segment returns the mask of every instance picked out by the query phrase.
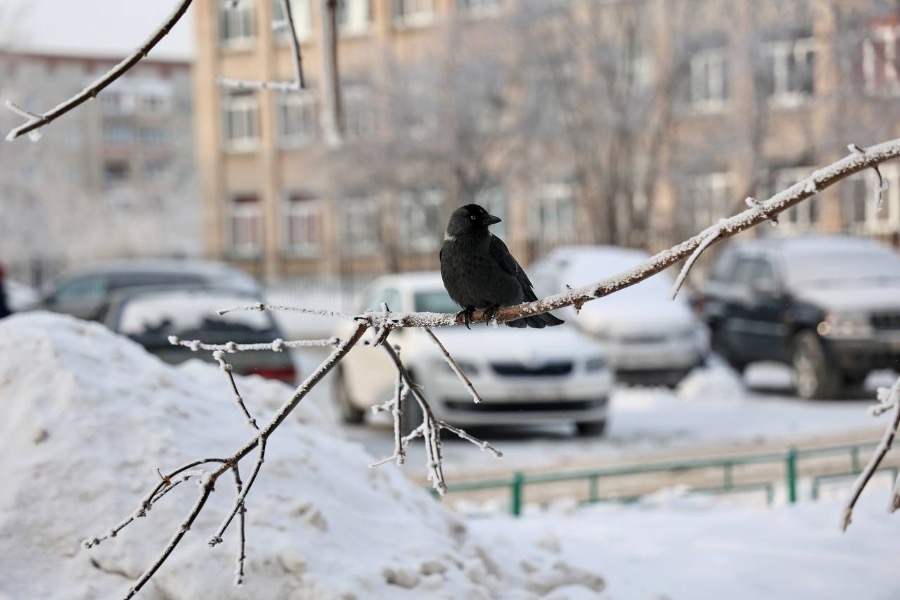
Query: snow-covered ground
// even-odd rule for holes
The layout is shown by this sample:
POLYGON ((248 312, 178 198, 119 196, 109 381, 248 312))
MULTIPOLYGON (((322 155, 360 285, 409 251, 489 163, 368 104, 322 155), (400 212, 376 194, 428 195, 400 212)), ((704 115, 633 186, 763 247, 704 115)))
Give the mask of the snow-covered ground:
MULTIPOLYGON (((666 497, 634 507, 551 512, 520 519, 463 519, 449 512, 392 465, 369 469, 374 457, 337 430, 320 397, 308 399, 271 439, 262 473, 248 500, 246 584, 232 587, 236 534, 228 531, 224 544, 210 550, 206 543, 231 503, 234 490, 222 479, 210 504, 143 593, 144 598, 391 599, 454 598, 578 598, 821 599, 855 597, 877 600, 900 597, 900 576, 884 562, 900 535, 900 519, 882 511, 888 494, 869 489, 848 535, 837 535, 838 503, 807 504, 784 509, 725 508, 708 499, 666 497)), ((155 483, 155 467, 171 468, 196 457, 229 454, 252 436, 231 397, 224 377, 215 367, 195 361, 173 369, 102 327, 58 315, 31 313, 0 320, 0 542, 0 599, 118 598, 149 563, 182 521, 198 491, 186 484, 166 496, 149 514, 95 549, 84 549, 80 540, 102 534, 135 509, 141 496, 155 483)), ((869 423, 864 403, 794 404, 776 394, 761 414, 755 404, 767 398, 721 395, 723 370, 686 383, 676 395, 656 390, 624 391, 616 399, 611 442, 575 440, 593 452, 625 452, 628 435, 650 431, 634 448, 667 442, 661 432, 683 428, 678 440, 720 440, 774 430, 786 433, 869 423), (719 397, 702 401, 702 387, 711 386, 719 397)), ((252 413, 263 422, 291 392, 281 384, 248 377, 238 382, 252 413)), ((532 460, 564 436, 550 432, 533 449, 522 439, 498 439, 509 460, 532 460)), ((444 444, 448 454, 483 463, 493 460, 468 444, 444 444)), ((421 466, 420 447, 411 449, 410 462, 421 466)))

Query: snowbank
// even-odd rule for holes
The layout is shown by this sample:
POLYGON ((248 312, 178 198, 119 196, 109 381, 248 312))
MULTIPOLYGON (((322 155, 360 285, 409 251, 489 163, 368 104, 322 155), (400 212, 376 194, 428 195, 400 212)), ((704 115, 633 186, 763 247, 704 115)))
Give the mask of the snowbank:
MULTIPOLYGON (((196 488, 184 484, 165 497, 149 514, 94 550, 82 549, 80 541, 103 533, 136 508, 140 497, 153 485, 155 467, 171 468, 193 458, 228 455, 251 436, 230 395, 225 378, 213 367, 194 360, 178 369, 165 365, 134 344, 97 325, 58 315, 32 312, 0 321, 0 481, 0 554, 3 558, 0 598, 112 598, 123 595, 176 529, 196 496, 196 488)), ((517 549, 513 560, 507 547, 486 545, 472 538, 465 525, 391 467, 368 469, 373 460, 360 446, 337 438, 315 406, 304 402, 269 442, 264 470, 248 499, 246 583, 241 587, 231 585, 237 541, 233 529, 226 534, 225 543, 211 549, 205 544, 232 501, 233 490, 222 479, 210 503, 177 549, 140 596, 146 598, 298 598, 311 599, 530 598, 543 595, 596 597, 604 584, 598 576, 566 565, 555 552, 539 547, 517 549)), ((260 421, 269 416, 290 391, 281 384, 253 377, 239 380, 248 407, 260 421)))

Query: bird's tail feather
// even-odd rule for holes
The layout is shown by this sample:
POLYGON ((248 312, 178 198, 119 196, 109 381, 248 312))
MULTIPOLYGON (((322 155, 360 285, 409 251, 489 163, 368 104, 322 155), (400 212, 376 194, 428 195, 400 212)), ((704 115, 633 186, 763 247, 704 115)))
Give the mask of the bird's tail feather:
POLYGON ((549 313, 544 313, 538 315, 526 317, 512 321, 507 322, 506 324, 511 327, 522 328, 528 327, 537 328, 543 328, 549 326, 556 326, 564 323, 564 321, 549 313))

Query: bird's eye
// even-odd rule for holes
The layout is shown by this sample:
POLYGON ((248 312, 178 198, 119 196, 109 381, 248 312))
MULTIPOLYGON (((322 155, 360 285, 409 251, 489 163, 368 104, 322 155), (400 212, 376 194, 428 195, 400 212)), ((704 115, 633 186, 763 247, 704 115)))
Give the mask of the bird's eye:
POLYGON ((474 221, 475 220, 477 219, 476 215, 472 215, 471 214, 470 219, 474 221))

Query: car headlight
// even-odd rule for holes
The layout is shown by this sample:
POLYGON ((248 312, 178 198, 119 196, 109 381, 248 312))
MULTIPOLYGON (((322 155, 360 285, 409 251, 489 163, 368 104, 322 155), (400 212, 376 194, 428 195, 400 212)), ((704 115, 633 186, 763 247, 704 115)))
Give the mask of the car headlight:
MULTIPOLYGON (((478 372, 478 367, 472 362, 464 360, 455 359, 455 361, 462 371, 468 376, 475 376, 478 372)), ((444 358, 440 357, 441 358, 435 358, 432 362, 432 366, 436 369, 446 374, 455 374, 451 366, 444 358)))
POLYGON ((585 364, 586 372, 595 372, 606 368, 607 362, 605 358, 601 356, 597 356, 588 359, 585 364))
POLYGON ((817 331, 821 336, 840 337, 865 337, 872 334, 872 326, 868 315, 857 313, 829 313, 823 321, 818 324, 817 331))

